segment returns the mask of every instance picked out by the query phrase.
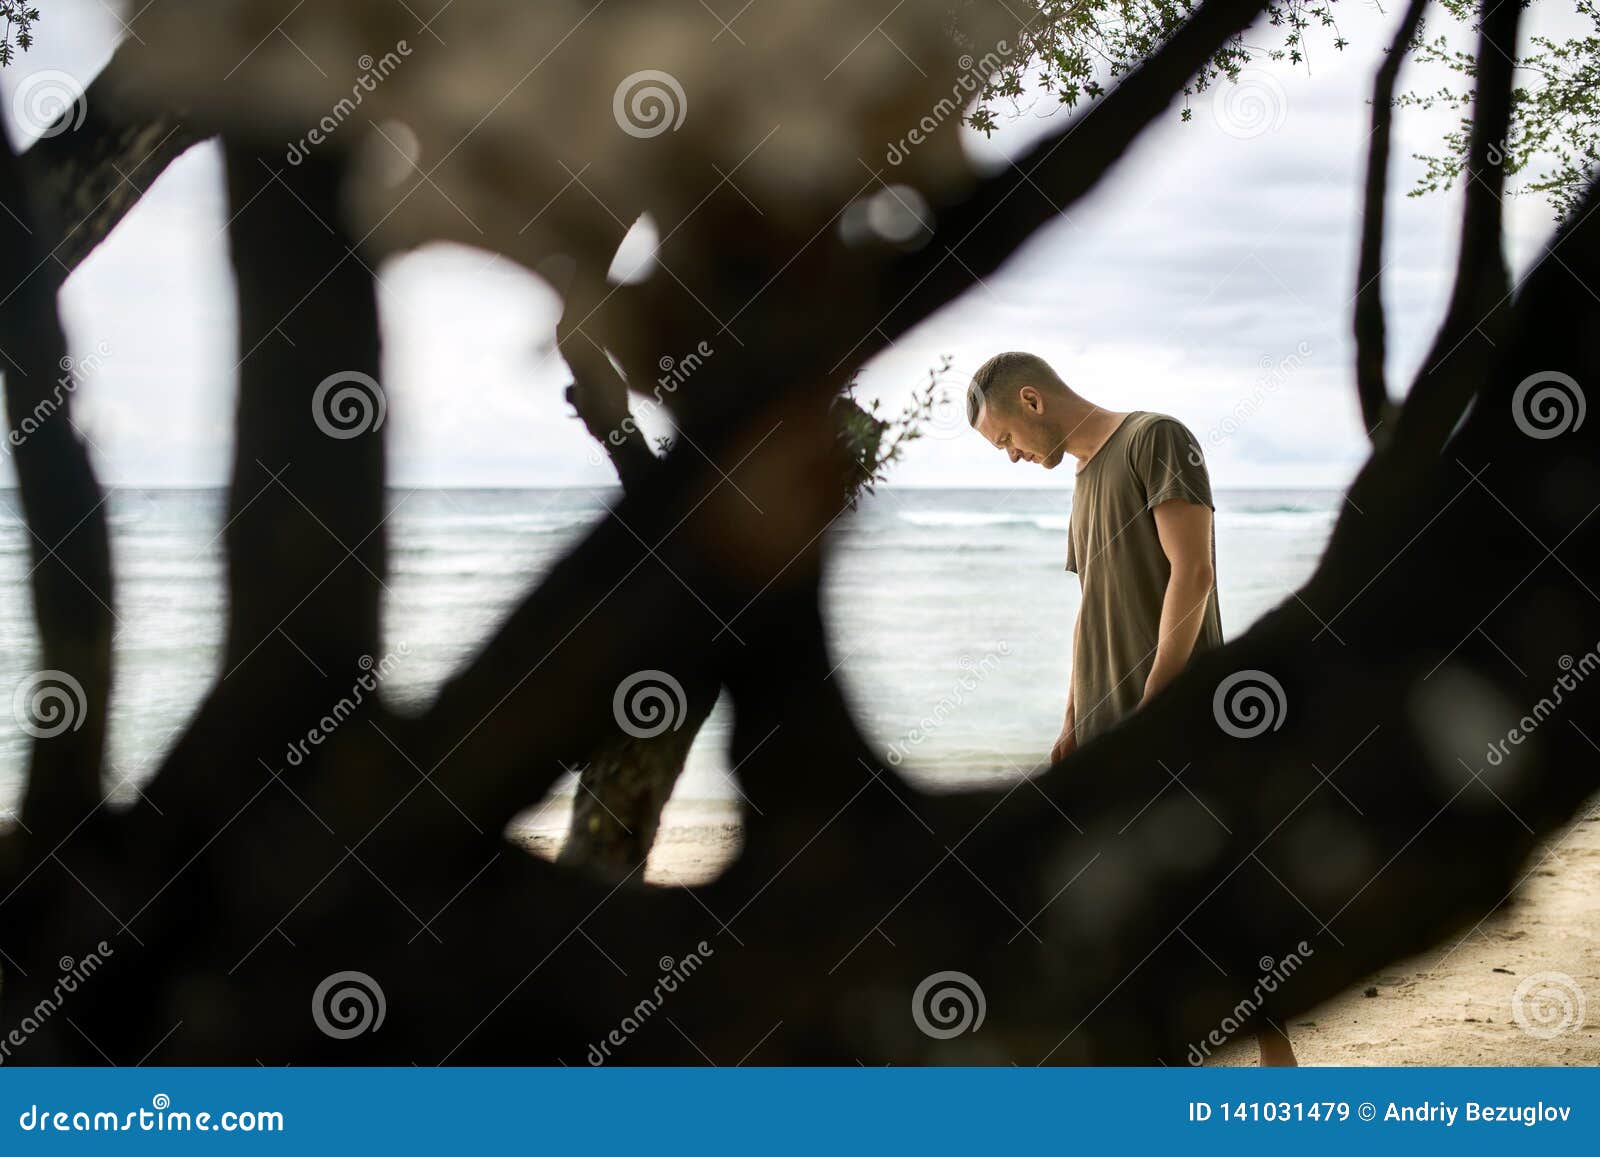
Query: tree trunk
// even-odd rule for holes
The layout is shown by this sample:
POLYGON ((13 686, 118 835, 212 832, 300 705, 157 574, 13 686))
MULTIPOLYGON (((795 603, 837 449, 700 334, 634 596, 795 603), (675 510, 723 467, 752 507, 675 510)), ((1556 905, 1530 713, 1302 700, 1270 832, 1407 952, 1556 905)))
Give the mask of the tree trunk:
MULTIPOLYGON (((674 721, 669 730, 648 738, 636 738, 621 730, 607 739, 580 767, 568 832, 559 857, 563 863, 588 867, 607 879, 626 879, 645 864, 658 832, 661 815, 682 773, 690 748, 717 700, 720 684, 701 680, 683 687, 686 707, 680 714, 673 705, 674 721)), ((626 386, 605 359, 595 357, 586 343, 572 343, 569 359, 576 380, 566 393, 591 436, 606 450, 627 493, 636 494, 658 474, 660 462, 652 455, 629 412, 626 386)), ((848 475, 847 492, 852 503, 874 479, 880 460, 885 423, 843 396, 835 402, 835 414, 849 413, 849 422, 841 420, 840 441, 855 467, 848 475)))
MULTIPOLYGON (((1243 0, 1209 0, 1167 47, 1063 133, 942 212, 929 243, 908 253, 794 229, 777 214, 750 239, 704 219, 698 303, 740 321, 750 347, 719 349, 679 427, 699 453, 670 455, 553 567, 429 707, 413 718, 365 698, 296 762, 283 752, 334 712, 380 636, 383 452, 378 423, 346 440, 319 429, 313 404, 325 375, 377 373, 374 287, 339 216, 338 174, 318 161, 275 183, 247 145, 229 149, 243 366, 228 533, 229 664, 137 803, 116 812, 95 801, 101 747, 77 732, 35 738, 29 785, 61 840, 9 831, 0 843, 0 1034, 8 1063, 1183 1063, 1191 1048, 1315 1006, 1381 966, 1473 926, 1515 890, 1528 855, 1600 787, 1592 741, 1600 732, 1600 425, 1528 389, 1600 381, 1600 303, 1569 280, 1600 281, 1600 188, 1592 191, 1508 306, 1496 349, 1424 367, 1423 445, 1466 397, 1476 402, 1437 455, 1392 441, 1360 472, 1315 575, 1240 638, 1198 657, 1142 711, 1043 774, 998 790, 929 795, 877 761, 833 678, 820 598, 828 528, 841 511, 839 444, 828 405, 865 332, 891 340, 1009 256, 1039 223, 1073 207, 1253 9, 1243 0), (685 688, 723 686, 735 711, 732 756, 748 807, 741 857, 708 886, 628 889, 521 853, 501 833, 561 779, 572 755, 615 743, 617 689, 640 672, 669 671, 685 688), (939 1032, 936 980, 956 976, 985 1017, 939 1032), (58 976, 93 951, 104 964, 47 1018, 58 976), (1299 966, 1251 1013, 1261 974, 1293 954, 1299 966), (1241 678, 1271 707, 1240 712, 1241 678), (1024 180, 1047 195, 1010 200, 1024 180), (669 975, 668 1007, 648 1002, 669 975)), ((102 528, 73 541, 85 570, 34 594, 45 644, 83 657, 92 712, 103 712, 103 622, 62 613, 77 578, 99 591, 102 528)), ((39 441, 25 481, 28 527, 41 539, 96 495, 81 445, 60 435, 39 441)), ((30 412, 60 342, 48 294, 25 278, 5 322, 8 353, 45 376, 6 373, 7 407, 30 412)), ((1469 213, 1457 301, 1474 301, 1493 271, 1499 221, 1481 201, 1469 213)), ((684 348, 680 329, 619 336, 641 350, 684 348)), ((24 204, 14 170, 0 168, 0 200, 24 204)), ((658 276, 629 301, 676 293, 658 276)), ((6 258, 26 273, 26 241, 6 258)))
POLYGON ((661 814, 684 768, 688 753, 714 702, 716 688, 694 688, 680 726, 648 739, 619 734, 602 743, 580 770, 568 834, 560 856, 562 863, 582 865, 612 879, 626 878, 645 863, 657 835, 661 814))

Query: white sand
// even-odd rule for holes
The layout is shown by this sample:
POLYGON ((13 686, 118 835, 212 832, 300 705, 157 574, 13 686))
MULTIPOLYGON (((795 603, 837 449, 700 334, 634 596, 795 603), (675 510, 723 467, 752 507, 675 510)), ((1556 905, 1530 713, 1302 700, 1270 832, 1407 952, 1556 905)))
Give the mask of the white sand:
MULTIPOLYGON (((709 881, 736 857, 742 844, 742 827, 735 801, 698 801, 670 801, 663 812, 662 823, 643 876, 648 883, 667 885, 694 885, 709 881)), ((509 833, 536 854, 553 859, 563 844, 570 820, 570 800, 552 799, 538 810, 518 819, 509 833)))
MULTIPOLYGON (((1506 904, 1477 927, 1424 955, 1393 965, 1288 1026, 1299 1057, 1304 1063, 1335 1065, 1600 1065, 1600 808, 1590 807, 1567 829, 1534 854, 1506 904), (1549 1006, 1560 1020, 1562 998, 1570 1011, 1565 1029, 1546 1040, 1524 1029, 1514 1017, 1513 1002, 1519 985, 1548 973, 1559 977, 1532 982, 1559 1001, 1549 1006)), ((654 884, 695 884, 710 880, 737 855, 742 839, 737 809, 729 803, 691 801, 669 804, 644 877, 654 884)), ((538 854, 554 857, 565 835, 570 805, 557 799, 517 824, 514 833, 538 854)), ((1213 1064, 1255 1064, 1255 1045, 1247 1041, 1219 1051, 1213 1064)))
MULTIPOLYGON (((1292 1022, 1288 1029, 1302 1062, 1335 1065, 1600 1065, 1600 809, 1591 806, 1569 827, 1534 853, 1506 904, 1476 927, 1421 956, 1394 964, 1342 996, 1292 1022), (1545 1006, 1553 1017, 1546 1028, 1566 1028, 1545 1040, 1524 1029, 1514 1015, 1514 999, 1523 983, 1553 999, 1545 1006)), ((1218 1057, 1222 1064, 1255 1064, 1254 1044, 1232 1046, 1218 1057)), ((1540 1030, 1536 1000, 1523 996, 1524 1017, 1540 1030)))

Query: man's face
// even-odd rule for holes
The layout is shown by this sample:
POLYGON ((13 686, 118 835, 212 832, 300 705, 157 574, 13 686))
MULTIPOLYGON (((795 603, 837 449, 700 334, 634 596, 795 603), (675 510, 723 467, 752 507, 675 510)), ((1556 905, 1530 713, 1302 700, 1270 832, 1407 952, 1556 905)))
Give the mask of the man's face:
POLYGON ((1065 456, 1064 446, 1058 444, 1049 423, 1045 420, 1043 396, 1035 388, 1026 386, 1009 398, 994 398, 983 407, 976 429, 992 444, 1007 454, 1012 462, 1031 462, 1052 470, 1065 456))

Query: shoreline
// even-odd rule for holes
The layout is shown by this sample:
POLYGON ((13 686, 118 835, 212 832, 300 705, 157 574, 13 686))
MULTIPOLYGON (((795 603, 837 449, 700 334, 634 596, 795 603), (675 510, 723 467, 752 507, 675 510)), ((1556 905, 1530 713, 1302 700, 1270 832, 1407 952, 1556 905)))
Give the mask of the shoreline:
MULTIPOLYGON (((735 859, 743 845, 743 828, 736 800, 669 800, 663 812, 659 829, 643 874, 644 883, 667 886, 694 886, 710 882, 735 859)), ((571 812, 571 796, 548 798, 542 805, 513 822, 507 836, 542 858, 555 860, 565 840, 571 812)))

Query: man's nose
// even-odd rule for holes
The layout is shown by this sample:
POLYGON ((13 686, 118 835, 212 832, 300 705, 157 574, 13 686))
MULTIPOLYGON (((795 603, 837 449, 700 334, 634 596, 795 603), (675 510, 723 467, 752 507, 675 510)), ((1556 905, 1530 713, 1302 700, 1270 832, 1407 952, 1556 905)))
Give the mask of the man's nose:
POLYGON ((1022 456, 1019 450, 1012 448, 1007 451, 1009 459, 1013 463, 1018 462, 1022 456))

